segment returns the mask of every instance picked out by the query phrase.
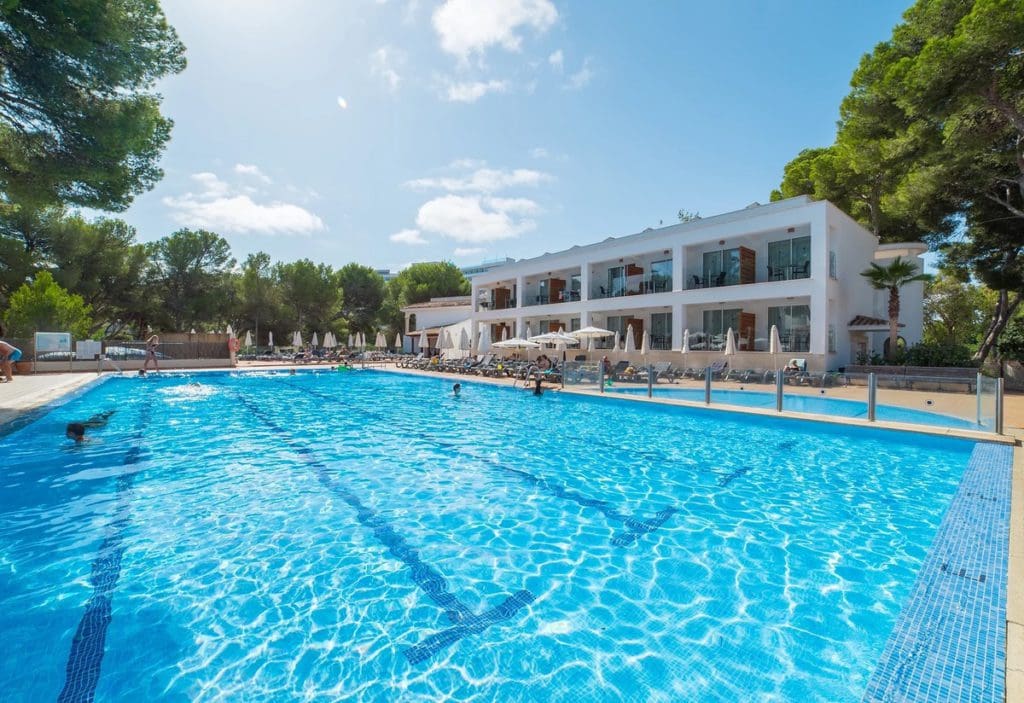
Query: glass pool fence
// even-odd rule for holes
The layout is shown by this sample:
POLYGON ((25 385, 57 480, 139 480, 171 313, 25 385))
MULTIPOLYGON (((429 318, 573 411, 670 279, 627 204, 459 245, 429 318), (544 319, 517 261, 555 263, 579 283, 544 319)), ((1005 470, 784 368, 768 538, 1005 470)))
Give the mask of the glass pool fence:
POLYGON ((899 371, 891 374, 830 372, 809 373, 751 369, 705 368, 676 368, 666 363, 602 368, 598 361, 565 363, 563 378, 566 387, 593 390, 610 394, 637 395, 663 399, 782 412, 790 412, 981 431, 1002 434, 1002 380, 978 374, 974 377, 910 376, 899 371))

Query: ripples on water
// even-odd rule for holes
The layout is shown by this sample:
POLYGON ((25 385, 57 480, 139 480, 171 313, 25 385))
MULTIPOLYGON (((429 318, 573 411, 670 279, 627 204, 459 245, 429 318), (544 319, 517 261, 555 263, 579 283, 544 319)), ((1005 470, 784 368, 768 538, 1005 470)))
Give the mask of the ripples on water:
POLYGON ((54 700, 64 685, 72 639, 97 591, 93 567, 105 538, 123 537, 123 546, 96 700, 439 700, 758 700, 857 701, 967 463, 971 443, 636 404, 624 401, 526 393, 464 382, 461 398, 450 396, 451 379, 410 378, 371 372, 239 376, 222 374, 111 380, 0 440, 5 469, 0 478, 0 626, 10 650, 0 665, 0 680, 13 700, 54 700), (118 413, 83 446, 70 449, 63 437, 64 424, 112 407, 118 413), (124 465, 139 419, 148 417, 138 463, 124 465))

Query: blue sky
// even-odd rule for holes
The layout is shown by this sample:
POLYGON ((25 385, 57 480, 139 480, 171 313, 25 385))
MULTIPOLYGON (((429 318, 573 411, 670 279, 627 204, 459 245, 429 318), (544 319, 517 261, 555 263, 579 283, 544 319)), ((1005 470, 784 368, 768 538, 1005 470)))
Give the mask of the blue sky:
POLYGON ((228 239, 238 260, 259 249, 282 261, 305 257, 339 266, 351 261, 395 270, 413 261, 447 259, 462 265, 488 258, 531 256, 674 222, 680 207, 708 216, 767 200, 785 165, 801 148, 831 144, 840 103, 860 56, 888 37, 908 2, 726 1, 713 3, 528 0, 265 0, 163 0, 164 9, 188 49, 188 69, 160 83, 165 112, 176 124, 163 160, 165 179, 122 215, 149 241, 185 226, 210 228, 228 239))

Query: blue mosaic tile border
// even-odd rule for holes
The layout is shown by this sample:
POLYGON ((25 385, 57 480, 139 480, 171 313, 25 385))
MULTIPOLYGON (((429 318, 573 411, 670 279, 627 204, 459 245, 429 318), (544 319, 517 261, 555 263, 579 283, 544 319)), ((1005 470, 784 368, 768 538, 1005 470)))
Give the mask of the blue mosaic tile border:
POLYGON ((1005 685, 1005 633, 1010 513, 1010 493, 1013 451, 1012 446, 982 443, 976 444, 959 488, 938 531, 932 547, 923 564, 912 593, 898 619, 865 692, 864 703, 901 702, 948 703, 1003 700, 1005 685))
POLYGON ((409 568, 412 580, 423 593, 446 612, 448 620, 456 625, 433 634, 403 652, 410 664, 419 664, 471 634, 477 634, 492 626, 509 620, 522 608, 532 603, 536 597, 528 590, 522 589, 507 597, 497 606, 478 615, 449 590, 449 583, 438 570, 420 558, 418 551, 378 513, 366 505, 330 473, 326 465, 316 457, 314 452, 307 444, 296 439, 253 401, 235 392, 235 397, 269 428, 275 431, 307 465, 315 471, 319 482, 355 510, 357 521, 372 532, 375 538, 388 549, 389 553, 409 568))

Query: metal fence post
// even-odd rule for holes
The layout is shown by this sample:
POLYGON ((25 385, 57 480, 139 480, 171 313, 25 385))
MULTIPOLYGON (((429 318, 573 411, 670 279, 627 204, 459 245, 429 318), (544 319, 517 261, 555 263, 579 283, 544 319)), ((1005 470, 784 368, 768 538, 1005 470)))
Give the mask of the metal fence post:
POLYGON ((873 423, 876 419, 876 404, 877 382, 876 374, 872 371, 868 376, 868 420, 873 423))
POLYGON ((711 400, 711 391, 713 371, 711 366, 705 367, 705 404, 710 406, 711 400))
POLYGON ((599 378, 599 385, 600 393, 604 394, 605 380, 605 366, 603 360, 599 364, 600 369, 599 378))
POLYGON ((647 366, 647 394, 648 398, 653 398, 653 367, 650 363, 647 366))
POLYGON ((783 404, 784 396, 783 392, 784 386, 784 371, 780 369, 776 371, 776 408, 777 412, 783 412, 783 404))
POLYGON ((1004 379, 999 377, 996 381, 995 410, 995 432, 1001 436, 1004 432, 1004 379))
POLYGON ((983 377, 981 372, 978 372, 976 376, 976 424, 981 425, 982 423, 982 381, 983 377))

